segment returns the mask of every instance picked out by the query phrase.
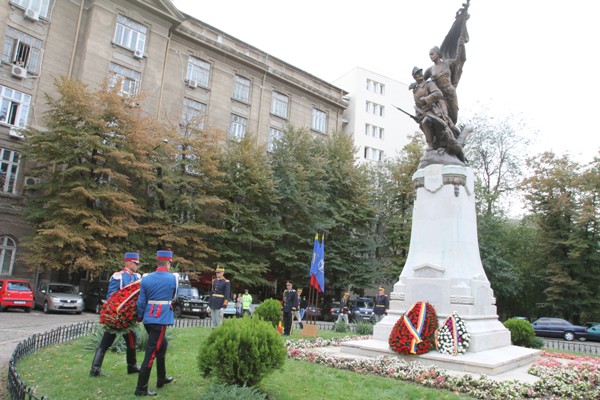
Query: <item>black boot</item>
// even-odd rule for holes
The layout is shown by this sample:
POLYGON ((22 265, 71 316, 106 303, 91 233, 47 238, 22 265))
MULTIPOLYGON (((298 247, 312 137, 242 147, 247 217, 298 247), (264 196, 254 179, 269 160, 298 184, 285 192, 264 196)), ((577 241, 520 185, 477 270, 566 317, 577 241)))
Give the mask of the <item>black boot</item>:
POLYGON ((173 381, 173 377, 167 377, 166 374, 166 367, 165 358, 163 357, 161 358, 157 357, 156 359, 157 371, 157 388, 160 388, 167 384, 171 383, 173 381))
POLYGON ((136 354, 136 350, 134 349, 127 349, 126 355, 127 363, 127 373, 130 374, 139 373, 140 369, 140 368, 137 364, 136 354))
POLYGON ((157 393, 148 391, 148 381, 151 373, 151 369, 144 365, 140 368, 137 385, 136 389, 134 393, 135 396, 156 396, 157 393))
POLYGON ((89 376, 93 377, 106 376, 101 372, 101 368, 105 354, 105 349, 99 348, 96 351, 93 361, 89 376))

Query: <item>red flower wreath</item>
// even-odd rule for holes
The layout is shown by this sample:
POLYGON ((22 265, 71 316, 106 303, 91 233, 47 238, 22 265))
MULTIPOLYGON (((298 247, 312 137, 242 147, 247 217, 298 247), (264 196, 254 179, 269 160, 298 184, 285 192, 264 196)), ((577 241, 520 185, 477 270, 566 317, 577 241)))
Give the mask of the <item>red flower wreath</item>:
POLYGON ((417 302, 397 321, 391 333, 388 341, 391 349, 396 352, 402 354, 423 354, 435 347, 435 333, 438 327, 438 322, 436 312, 431 304, 424 302, 417 302))
POLYGON ((141 280, 137 280, 112 294, 108 301, 104 303, 100 313, 100 322, 108 332, 121 333, 133 330, 137 324, 137 301, 139 294, 141 280))

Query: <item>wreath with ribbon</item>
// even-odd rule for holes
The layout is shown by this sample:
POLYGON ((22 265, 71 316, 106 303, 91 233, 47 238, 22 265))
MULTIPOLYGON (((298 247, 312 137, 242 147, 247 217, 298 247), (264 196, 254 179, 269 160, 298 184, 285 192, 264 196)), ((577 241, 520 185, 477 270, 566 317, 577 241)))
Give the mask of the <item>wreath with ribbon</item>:
POLYGON ((389 345, 392 350, 401 354, 422 354, 426 353, 435 346, 435 333, 438 327, 437 315, 432 305, 426 302, 417 302, 411 306, 409 310, 397 321, 392 330, 389 339, 389 345))
POLYGON ((455 310, 436 331, 436 347, 440 353, 455 356, 458 354, 464 354, 469 346, 470 342, 470 335, 463 320, 455 310))
POLYGON ((108 332, 121 333, 134 330, 137 324, 137 300, 139 296, 140 286, 141 280, 137 280, 112 294, 108 300, 104 303, 100 313, 100 322, 108 332))

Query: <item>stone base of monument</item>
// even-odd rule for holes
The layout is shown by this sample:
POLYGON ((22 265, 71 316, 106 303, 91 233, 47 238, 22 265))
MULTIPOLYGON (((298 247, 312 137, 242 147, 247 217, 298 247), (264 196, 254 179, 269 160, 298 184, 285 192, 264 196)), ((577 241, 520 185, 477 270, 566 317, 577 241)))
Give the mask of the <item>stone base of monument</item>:
POLYGON ((462 355, 453 356, 442 354, 434 350, 422 355, 404 355, 398 354, 389 349, 388 342, 372 339, 343 342, 340 349, 343 354, 350 354, 359 356, 376 357, 384 355, 397 357, 403 360, 417 362, 426 366, 436 366, 443 369, 465 373, 481 374, 492 376, 504 373, 532 363, 539 357, 540 351, 532 349, 509 345, 478 352, 467 352, 462 355))

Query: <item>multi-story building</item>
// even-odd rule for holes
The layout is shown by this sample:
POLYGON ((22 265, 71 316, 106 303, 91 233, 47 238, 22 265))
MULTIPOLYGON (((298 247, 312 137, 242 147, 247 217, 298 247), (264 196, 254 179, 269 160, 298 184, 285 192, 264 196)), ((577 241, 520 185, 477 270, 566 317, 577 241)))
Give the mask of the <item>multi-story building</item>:
POLYGON ((168 0, 1 0, 0 5, 0 34, 4 35, 0 74, 0 274, 37 280, 31 271, 37 266, 26 265, 18 258, 23 236, 33 233, 20 217, 27 193, 27 185, 35 181, 27 176, 26 166, 19 154, 24 140, 19 130, 28 127, 44 130, 45 94, 55 95, 54 79, 63 76, 80 80, 92 87, 99 87, 107 78, 110 85, 119 85, 123 96, 144 95, 139 106, 147 113, 176 126, 184 119, 197 118, 202 126, 225 131, 232 140, 252 132, 257 138, 257 146, 267 145, 289 125, 306 128, 318 135, 342 129, 342 114, 347 105, 345 91, 190 16, 182 13, 168 0))
MULTIPOLYGON (((350 104, 343 115, 345 122, 343 126, 344 132, 352 136, 357 149, 356 158, 357 162, 378 161, 394 157, 408 142, 408 137, 420 129, 413 119, 400 111, 395 107, 399 107, 409 113, 414 114, 414 102, 412 93, 406 84, 373 72, 357 67, 333 82, 350 93, 346 97, 350 104)), ((410 70, 406 73, 410 77, 410 70)))

